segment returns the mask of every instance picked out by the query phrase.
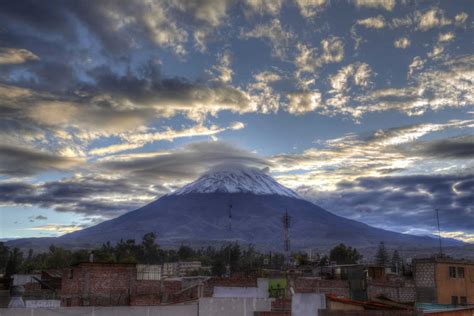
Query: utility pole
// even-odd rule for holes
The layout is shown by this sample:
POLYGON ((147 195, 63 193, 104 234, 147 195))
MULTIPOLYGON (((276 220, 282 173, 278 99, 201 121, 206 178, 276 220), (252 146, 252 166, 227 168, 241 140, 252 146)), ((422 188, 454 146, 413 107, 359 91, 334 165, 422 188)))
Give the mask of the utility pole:
POLYGON ((436 211, 437 221, 438 231, 439 247, 439 255, 442 256, 443 254, 442 247, 442 243, 440 227, 439 214, 439 209, 437 208, 434 210, 436 211))
POLYGON ((229 204, 228 207, 228 224, 229 238, 228 257, 227 267, 226 268, 227 272, 227 276, 230 277, 231 273, 231 258, 232 244, 231 240, 232 234, 232 206, 233 208, 232 204, 229 204))
POLYGON ((287 210, 285 210, 285 214, 284 214, 282 219, 284 230, 284 248, 286 260, 286 264, 288 267, 290 260, 289 261, 290 242, 289 230, 290 226, 290 217, 287 210))

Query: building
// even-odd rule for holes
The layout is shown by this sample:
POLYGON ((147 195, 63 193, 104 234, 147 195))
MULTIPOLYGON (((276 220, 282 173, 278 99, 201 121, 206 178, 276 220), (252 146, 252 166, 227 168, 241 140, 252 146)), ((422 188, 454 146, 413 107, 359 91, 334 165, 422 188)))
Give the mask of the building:
POLYGON ((152 265, 138 264, 136 265, 137 273, 137 280, 161 280, 162 276, 162 266, 160 265, 152 265))
POLYGON ((40 290, 41 286, 38 280, 42 279, 41 278, 41 274, 13 274, 12 277, 12 285, 15 286, 23 286, 26 291, 36 290, 40 290))
POLYGON ((145 270, 142 268, 139 273, 135 264, 119 263, 88 263, 81 263, 71 268, 63 270, 61 289, 61 304, 64 306, 108 306, 131 305, 155 305, 160 303, 161 295, 161 281, 153 279, 144 279, 144 275, 140 273, 145 270))
POLYGON ((177 262, 165 262, 162 267, 162 277, 165 278, 171 277, 178 276, 179 270, 179 263, 177 262))
POLYGON ((440 256, 430 258, 413 260, 414 277, 416 290, 416 298, 417 302, 426 303, 442 304, 461 305, 467 305, 474 304, 474 261, 460 260, 444 256, 440 256))
POLYGON ((199 270, 203 268, 201 262, 199 261, 181 261, 179 262, 168 262, 163 264, 162 269, 162 277, 165 278, 181 276, 185 276, 190 272, 199 270))
POLYGON ((200 261, 182 261, 178 263, 178 271, 180 276, 186 276, 189 272, 200 270, 202 267, 202 265, 200 261))

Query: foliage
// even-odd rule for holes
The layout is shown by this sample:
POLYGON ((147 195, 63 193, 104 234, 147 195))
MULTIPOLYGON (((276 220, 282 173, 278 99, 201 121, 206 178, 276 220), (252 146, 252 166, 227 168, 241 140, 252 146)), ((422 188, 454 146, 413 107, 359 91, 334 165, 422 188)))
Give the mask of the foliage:
POLYGON ((360 254, 356 248, 349 247, 342 243, 330 250, 329 261, 334 262, 338 264, 353 264, 358 263, 358 261, 362 259, 363 256, 360 254))
POLYGON ((376 264, 385 266, 389 264, 390 262, 389 256, 385 246, 384 242, 380 242, 377 252, 375 256, 375 262, 376 264))
MULTIPOLYGON (((121 240, 114 245, 108 242, 92 250, 69 250, 51 244, 48 252, 40 253, 35 253, 32 249, 25 255, 16 248, 11 250, 0 242, 0 269, 7 270, 10 275, 18 272, 29 273, 45 269, 56 269, 63 268, 83 262, 88 262, 92 254, 95 262, 120 263, 161 264, 166 262, 189 261, 200 261, 202 265, 211 268, 191 272, 190 275, 204 275, 211 274, 217 276, 224 276, 227 272, 228 265, 231 273, 238 273, 249 274, 257 272, 261 273, 262 269, 281 269, 285 262, 285 256, 280 253, 264 253, 257 251, 253 245, 243 247, 236 242, 223 245, 218 248, 212 246, 196 249, 182 244, 178 249, 163 249, 159 247, 155 234, 149 233, 144 235, 140 243, 132 239, 128 240, 121 240)), ((354 263, 363 258, 356 249, 341 244, 332 250, 330 256, 323 256, 319 264, 328 265, 330 260, 341 264, 348 263, 354 263)), ((298 264, 308 264, 308 259, 306 253, 295 253, 294 257, 298 264)))

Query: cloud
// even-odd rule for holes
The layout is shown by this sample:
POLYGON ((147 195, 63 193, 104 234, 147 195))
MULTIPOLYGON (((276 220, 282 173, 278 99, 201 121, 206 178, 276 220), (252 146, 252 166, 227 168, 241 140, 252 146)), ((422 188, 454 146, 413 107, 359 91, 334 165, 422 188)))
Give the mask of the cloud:
POLYGON ((454 21, 455 19, 455 24, 458 26, 462 26, 467 21, 468 17, 469 17, 467 13, 463 12, 460 13, 456 15, 454 21))
POLYGON ((449 32, 445 33, 440 33, 438 37, 438 42, 449 42, 455 39, 455 34, 452 32, 449 32))
POLYGON ((304 17, 307 18, 311 18, 317 15, 327 4, 327 0, 296 0, 296 3, 299 9, 300 14, 304 17))
MULTIPOLYGON (((230 83, 232 80, 233 71, 231 67, 231 53, 227 50, 222 53, 218 55, 218 64, 212 67, 212 69, 216 74, 214 80, 221 82, 225 84, 230 83)), ((211 73, 212 75, 212 70, 211 73)))
POLYGON ((21 64, 31 60, 39 60, 39 57, 30 51, 25 49, 20 49, 0 47, 0 65, 11 64, 21 64))
POLYGON ((337 73, 328 78, 331 88, 329 91, 330 96, 326 101, 327 106, 324 110, 328 113, 336 111, 343 111, 352 97, 350 93, 352 87, 358 87, 364 89, 372 85, 371 78, 374 74, 369 65, 365 63, 358 63, 350 64, 341 68, 337 73))
POLYGON ((264 113, 272 113, 277 111, 280 107, 280 95, 277 90, 276 92, 272 86, 272 85, 284 79, 278 74, 274 72, 270 71, 265 71, 254 74, 254 82, 250 83, 248 87, 248 92, 251 94, 252 98, 257 105, 259 103, 260 111, 264 113))
POLYGON ((140 154, 136 155, 132 154, 128 155, 108 157, 99 161, 100 168, 115 173, 125 174, 128 179, 140 179, 145 178, 150 179, 173 178, 179 178, 183 181, 192 179, 202 173, 214 166, 220 164, 239 164, 253 166, 263 167, 271 165, 266 159, 262 158, 257 155, 224 142, 194 142, 173 151, 163 152, 144 156, 140 154))
POLYGON ((41 225, 28 228, 26 229, 36 231, 42 231, 51 232, 54 236, 58 236, 64 234, 71 233, 82 229, 88 227, 88 225, 86 224, 80 224, 82 225, 74 224, 70 225, 64 224, 57 224, 53 223, 51 224, 41 225))
POLYGON ((359 25, 361 25, 367 28, 371 28, 378 29, 384 28, 386 25, 386 23, 384 17, 380 15, 379 15, 375 17, 366 18, 366 19, 357 20, 356 24, 359 25))
POLYGON ((47 217, 42 215, 38 215, 36 216, 32 216, 28 217, 29 221, 32 222, 38 221, 41 220, 46 220, 49 218, 47 217))
POLYGON ((408 79, 411 79, 416 70, 417 71, 418 71, 422 69, 425 63, 425 62, 421 57, 417 56, 413 58, 413 59, 409 66, 409 70, 407 76, 408 79))
POLYGON ((282 0, 245 0, 245 4, 247 7, 247 14, 260 14, 262 15, 267 14, 273 16, 274 16, 278 15, 282 7, 284 1, 282 0))
POLYGON ((396 5, 396 1, 394 0, 354 0, 355 5, 358 7, 363 7, 379 9, 384 9, 388 11, 392 11, 396 5))
MULTIPOLYGON (((293 189, 298 188, 303 183, 317 192, 331 192, 337 190, 337 184, 342 181, 351 181, 359 177, 381 177, 392 173, 401 172, 405 170, 416 170, 417 162, 426 161, 429 146, 419 140, 426 135, 447 130, 462 130, 473 128, 473 120, 465 121, 450 121, 443 124, 421 124, 383 130, 374 131, 367 135, 348 134, 339 138, 327 140, 317 147, 309 148, 298 154, 284 154, 274 155, 268 159, 273 163, 273 171, 281 173, 278 179, 293 189)), ((437 163, 433 163, 431 171, 446 165, 447 161, 443 162, 441 154, 437 156, 429 156, 430 159, 440 159, 437 163)), ((468 168, 467 165, 455 165, 449 164, 452 168, 451 172, 468 168)), ((425 168, 429 168, 429 163, 424 163, 425 168)), ((424 172, 430 172, 425 169, 424 172)))
MULTIPOLYGON (((89 173, 76 173, 72 176, 60 180, 43 182, 33 184, 19 181, 0 181, 0 205, 35 206, 43 208, 51 208, 59 212, 72 212, 88 216, 96 216, 102 219, 112 218, 131 210, 138 208, 162 195, 170 192, 185 184, 194 180, 204 172, 218 165, 227 164, 236 164, 262 168, 272 165, 269 161, 255 154, 224 142, 213 141, 192 143, 174 150, 146 153, 109 156, 89 165, 89 173)), ((231 126, 236 129, 242 128, 242 123, 236 122, 231 126)))
POLYGON ((241 31, 241 37, 245 39, 253 38, 266 39, 270 41, 272 48, 272 55, 281 59, 283 59, 286 57, 290 42, 293 38, 293 34, 289 31, 287 31, 282 28, 280 20, 274 18, 270 23, 266 24, 259 24, 254 27, 253 30, 245 32, 241 31))
POLYGON ((295 63, 299 74, 304 73, 315 73, 321 66, 325 64, 341 62, 344 58, 344 43, 341 38, 332 36, 324 39, 320 42, 321 48, 312 48, 302 43, 298 43, 296 46, 298 53, 295 59, 295 63))
POLYGON ((238 130, 243 128, 246 126, 241 122, 234 122, 231 126, 222 128, 215 125, 208 127, 202 125, 198 125, 188 128, 179 130, 175 130, 168 128, 163 131, 155 132, 150 131, 145 133, 137 132, 120 134, 120 138, 127 142, 124 143, 91 149, 89 152, 92 155, 97 155, 101 156, 142 147, 146 144, 158 141, 172 141, 178 138, 216 135, 227 130, 238 130))
POLYGON ((45 152, 43 152, 28 148, 21 148, 9 145, 0 145, 0 174, 11 176, 25 176, 47 171, 56 170, 68 170, 79 165, 82 161, 80 159, 68 157, 64 157, 45 152))
POLYGON ((447 159, 467 159, 474 158, 474 136, 461 136, 452 138, 433 140, 429 141, 421 142, 417 144, 411 148, 407 148, 408 152, 414 152, 430 158, 447 159))
POLYGON ((354 63, 341 68, 335 75, 329 77, 329 81, 333 91, 338 92, 345 92, 349 87, 351 77, 353 82, 357 86, 367 87, 371 84, 370 79, 373 74, 371 69, 369 65, 365 63, 354 63))
POLYGON ((318 108, 322 107, 321 101, 322 101, 321 93, 318 91, 303 91, 301 92, 297 92, 291 93, 287 95, 288 101, 287 111, 292 114, 298 114, 296 115, 302 114, 313 111, 318 108))
POLYGON ((104 218, 111 218, 143 205, 155 197, 168 192, 167 187, 150 184, 143 186, 116 175, 90 175, 75 174, 74 176, 60 180, 34 184, 19 182, 6 181, 0 182, 0 204, 5 205, 28 206, 34 206, 42 208, 51 208, 59 212, 72 212, 88 216, 98 216, 104 218))
POLYGON ((326 200, 321 203, 337 214, 364 221, 369 224, 384 228, 405 232, 412 228, 414 222, 418 223, 417 228, 432 232, 437 231, 435 209, 439 208, 442 231, 447 233, 452 231, 456 232, 461 230, 467 234, 473 234, 473 229, 471 225, 473 199, 469 192, 474 189, 473 174, 455 175, 435 175, 416 175, 375 178, 359 178, 352 182, 345 182, 341 183, 336 194, 329 196, 334 201, 326 200))
POLYGON ((410 46, 411 42, 408 37, 402 37, 394 41, 394 46, 397 48, 405 49, 410 46))
MULTIPOLYGON (((474 82, 474 56, 469 55, 443 62, 436 67, 433 67, 413 75, 413 83, 405 88, 391 88, 375 90, 364 96, 358 96, 356 100, 366 105, 359 106, 355 109, 355 113, 359 112, 385 111, 392 109, 407 113, 409 115, 420 115, 424 113, 428 110, 439 110, 445 108, 457 108, 472 105, 474 102, 474 97, 473 90, 470 88, 474 82)), ((413 60, 417 62, 417 67, 421 67, 420 60, 413 60)), ((433 58, 441 53, 435 55, 431 55, 433 58)))
POLYGON ((440 27, 452 24, 452 21, 444 16, 444 11, 438 8, 433 8, 423 13, 417 12, 417 18, 418 22, 417 29, 422 31, 426 31, 433 28, 440 27))

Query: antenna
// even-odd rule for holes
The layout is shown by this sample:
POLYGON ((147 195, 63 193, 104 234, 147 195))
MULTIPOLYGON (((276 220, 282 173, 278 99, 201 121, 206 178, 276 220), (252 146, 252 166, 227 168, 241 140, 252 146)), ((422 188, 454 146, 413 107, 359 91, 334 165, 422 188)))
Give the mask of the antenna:
POLYGON ((439 209, 437 208, 434 210, 436 211, 437 221, 438 230, 439 246, 439 255, 442 256, 443 254, 442 247, 442 243, 440 227, 439 214, 439 209))
MULTIPOLYGON (((232 232, 232 209, 233 205, 230 203, 229 202, 228 209, 228 222, 229 238, 231 238, 232 232)), ((231 274, 231 256, 232 244, 231 240, 229 240, 228 255, 228 263, 226 267, 227 273, 226 273, 229 278, 231 274)))
POLYGON ((228 219, 228 224, 229 232, 233 231, 232 230, 232 222, 231 224, 232 218, 232 206, 233 208, 232 204, 229 204, 228 219))
POLYGON ((289 233, 290 223, 290 217, 288 214, 288 213, 287 209, 286 209, 282 219, 284 230, 284 249, 286 257, 287 264, 289 263, 289 259, 290 241, 289 233))

